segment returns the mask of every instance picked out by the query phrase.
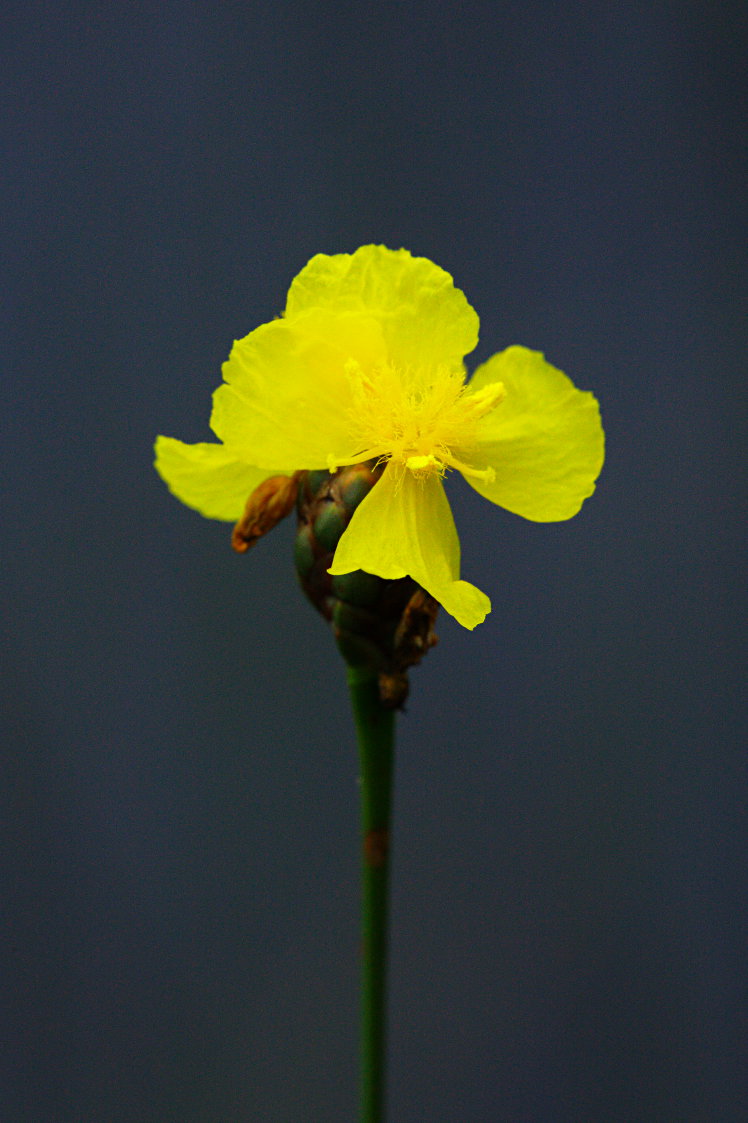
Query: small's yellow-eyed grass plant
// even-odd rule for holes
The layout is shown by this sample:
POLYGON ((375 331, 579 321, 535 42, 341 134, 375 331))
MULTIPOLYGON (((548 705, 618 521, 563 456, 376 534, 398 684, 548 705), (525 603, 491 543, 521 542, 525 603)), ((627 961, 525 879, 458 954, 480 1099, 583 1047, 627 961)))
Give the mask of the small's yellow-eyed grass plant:
POLYGON ((592 393, 581 391, 540 353, 516 345, 494 355, 468 378, 463 358, 477 345, 479 318, 447 272, 410 252, 368 244, 349 254, 315 255, 292 282, 283 315, 236 342, 223 369, 223 381, 214 394, 210 425, 219 443, 188 444, 162 435, 156 442, 156 468, 175 496, 207 517, 234 522, 232 546, 243 553, 296 506, 298 522, 294 561, 303 591, 328 621, 345 662, 358 740, 361 777, 363 912, 361 1123, 381 1123, 384 1110, 387 889, 395 716, 408 694, 408 672, 436 641, 434 626, 439 606, 471 630, 491 611, 488 595, 460 577, 460 546, 443 480, 455 470, 485 499, 533 522, 572 518, 592 492, 603 463, 604 441, 598 405, 592 393))

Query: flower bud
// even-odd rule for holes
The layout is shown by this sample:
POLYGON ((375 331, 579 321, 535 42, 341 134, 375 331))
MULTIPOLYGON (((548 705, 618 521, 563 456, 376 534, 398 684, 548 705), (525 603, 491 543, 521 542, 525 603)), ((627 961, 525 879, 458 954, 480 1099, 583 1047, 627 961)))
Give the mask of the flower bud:
POLYGON ((439 604, 410 577, 387 580, 361 570, 333 576, 328 572, 337 545, 355 510, 381 476, 383 468, 374 460, 333 471, 313 471, 298 473, 298 528, 295 546, 295 563, 302 589, 321 614, 331 623, 338 647, 348 665, 378 674, 381 701, 389 708, 401 708, 408 693, 407 668, 418 663, 437 640, 433 628, 439 604))

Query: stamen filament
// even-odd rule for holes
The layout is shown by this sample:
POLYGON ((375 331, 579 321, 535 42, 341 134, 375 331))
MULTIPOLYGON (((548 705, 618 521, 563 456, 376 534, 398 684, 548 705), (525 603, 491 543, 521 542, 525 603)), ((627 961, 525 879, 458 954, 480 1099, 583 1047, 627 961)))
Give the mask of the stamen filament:
POLYGON ((494 482, 495 478, 495 470, 489 466, 484 469, 480 469, 470 466, 448 454, 443 461, 451 468, 458 470, 464 475, 483 480, 488 483, 494 482))

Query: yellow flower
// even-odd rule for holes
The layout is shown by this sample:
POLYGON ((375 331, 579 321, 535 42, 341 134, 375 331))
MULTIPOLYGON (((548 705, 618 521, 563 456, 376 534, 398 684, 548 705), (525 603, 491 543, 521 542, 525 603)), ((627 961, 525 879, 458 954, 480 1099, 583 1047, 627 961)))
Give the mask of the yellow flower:
POLYGON ((426 258, 370 244, 349 255, 316 255, 292 282, 283 317, 263 325, 236 343, 223 369, 224 383, 215 391, 210 426, 222 444, 188 444, 161 436, 156 443, 156 467, 175 496, 207 517, 234 521, 242 514, 247 497, 267 476, 348 465, 375 458, 387 464, 379 481, 359 505, 337 547, 330 573, 338 575, 361 569, 390 580, 410 575, 465 627, 474 628, 491 609, 487 595, 460 578, 460 545, 442 480, 450 469, 458 470, 484 498, 530 520, 553 521, 572 517, 592 492, 603 461, 603 435, 597 402, 591 393, 580 391, 539 353, 516 345, 490 358, 467 383, 463 358, 478 342, 478 317, 449 275, 426 258))

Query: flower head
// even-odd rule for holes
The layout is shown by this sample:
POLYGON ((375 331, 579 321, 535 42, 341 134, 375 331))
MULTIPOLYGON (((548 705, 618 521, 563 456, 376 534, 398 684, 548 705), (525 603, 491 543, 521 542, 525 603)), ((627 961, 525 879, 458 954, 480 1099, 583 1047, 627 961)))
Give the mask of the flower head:
POLYGON ((410 575, 465 627, 476 627, 491 609, 487 595, 460 578, 460 545, 442 479, 455 469, 487 500, 534 521, 555 521, 572 517, 592 492, 603 461, 603 435, 596 398, 579 390, 539 353, 516 345, 490 358, 467 382, 463 358, 477 343, 478 317, 449 275, 428 260, 378 246, 364 246, 351 255, 316 255, 292 282, 283 317, 261 326, 234 345, 215 396, 210 426, 222 443, 189 445, 165 436, 156 441, 156 468, 176 496, 208 517, 235 521, 242 513, 248 495, 268 477, 377 460, 386 466, 379 480, 357 508, 336 549, 330 573, 340 575, 361 569, 389 580, 410 575))

